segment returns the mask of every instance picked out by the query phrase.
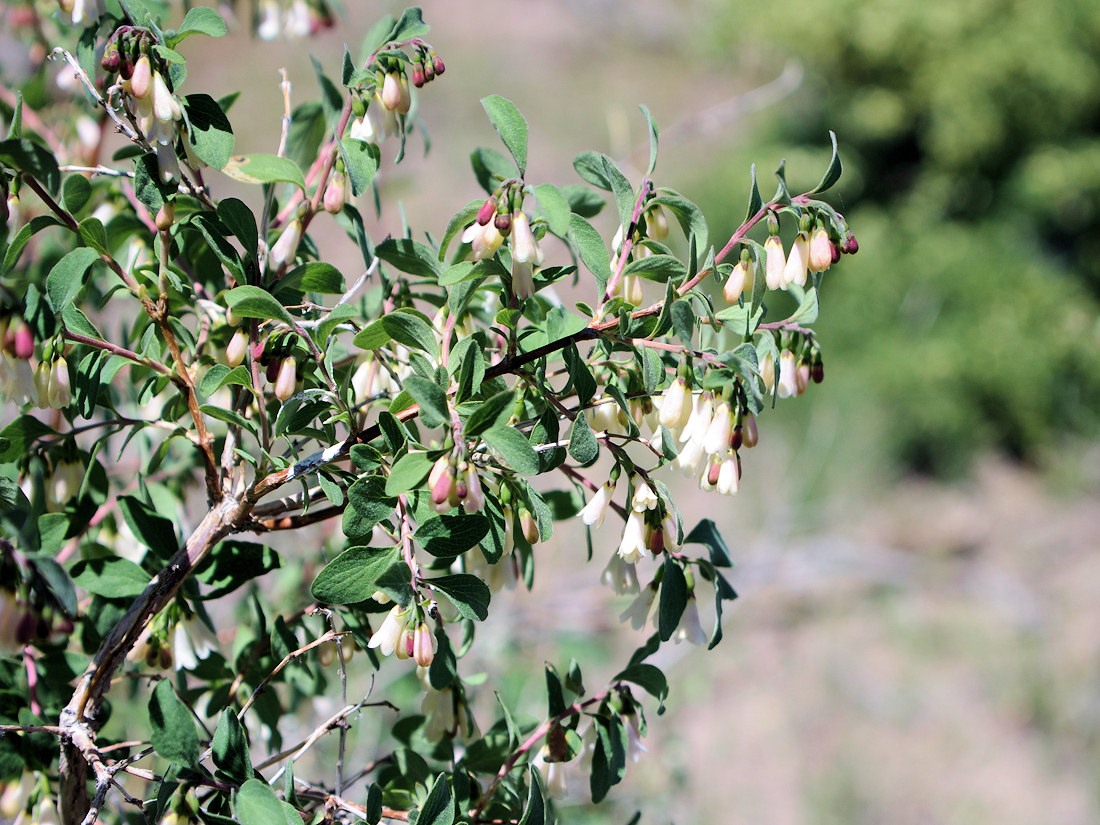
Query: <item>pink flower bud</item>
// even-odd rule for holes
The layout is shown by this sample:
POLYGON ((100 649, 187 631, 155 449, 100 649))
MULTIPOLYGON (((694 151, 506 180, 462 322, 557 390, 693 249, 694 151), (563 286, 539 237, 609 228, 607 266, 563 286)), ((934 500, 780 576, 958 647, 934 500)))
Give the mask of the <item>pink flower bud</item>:
POLYGON ((786 264, 782 242, 777 236, 771 236, 765 241, 764 248, 766 256, 765 269, 767 287, 774 290, 782 288, 784 282, 783 277, 786 264))
POLYGON ((34 339, 32 331, 26 324, 19 323, 14 333, 12 346, 15 357, 21 359, 29 359, 33 356, 34 350, 34 339))
POLYGON ((323 199, 323 206, 326 212, 334 215, 341 212, 345 203, 346 197, 346 193, 345 174, 334 173, 332 177, 327 184, 323 199))
POLYGON ((484 508, 485 498, 478 473, 474 465, 469 464, 465 474, 466 492, 462 499, 463 509, 469 514, 479 512, 484 508))
POLYGON ((142 100, 148 97, 153 88, 152 69, 148 56, 143 54, 138 60, 134 67, 133 73, 129 81, 131 95, 138 100, 142 100))
POLYGON ((434 71, 436 75, 442 75, 445 71, 445 65, 441 58, 434 56, 432 64, 434 71))
POLYGON ((274 394, 280 401, 285 402, 294 395, 297 378, 296 374, 297 368, 297 364, 294 357, 285 357, 280 366, 275 383, 274 394))
POLYGON ((489 223, 494 217, 497 206, 497 200, 493 197, 488 197, 478 211, 476 221, 478 225, 483 226, 489 223))
POLYGON ((522 534, 528 543, 534 545, 540 540, 540 534, 538 526, 532 514, 528 510, 524 509, 520 511, 520 522, 522 534))
POLYGON ((413 66, 412 77, 412 83, 417 88, 422 88, 426 81, 425 71, 422 65, 418 64, 413 66))
POLYGON ((754 415, 750 413, 745 415, 743 422, 743 434, 742 443, 747 448, 755 447, 758 443, 759 439, 757 424, 754 415))
POLYGON ((401 102, 401 92, 399 79, 396 72, 390 72, 385 76, 380 97, 385 108, 391 111, 397 110, 401 102))
POLYGON ((797 395, 797 365, 794 354, 791 350, 785 348, 780 355, 779 370, 778 394, 781 399, 797 395))
POLYGON ((427 668, 433 663, 436 646, 436 640, 429 626, 423 622, 416 628, 412 655, 418 666, 427 668))
POLYGON ((849 230, 847 233, 843 246, 841 248, 841 252, 848 254, 854 254, 858 252, 859 248, 858 242, 853 232, 849 230))
POLYGON ((810 365, 806 362, 799 362, 796 370, 795 377, 797 391, 796 395, 802 395, 806 390, 810 381, 810 365))
POLYGON ((827 230, 823 227, 816 227, 810 237, 809 256, 809 271, 813 273, 827 270, 833 262, 833 244, 829 238, 827 230))
POLYGON ((249 335, 242 329, 238 329, 234 334, 226 348, 226 363, 232 368, 237 366, 243 363, 248 349, 249 341, 249 335))
POLYGON ((431 488, 431 497, 433 508, 438 512, 444 512, 452 506, 451 499, 457 497, 454 472, 447 458, 439 461, 447 461, 442 472, 438 476, 431 488))

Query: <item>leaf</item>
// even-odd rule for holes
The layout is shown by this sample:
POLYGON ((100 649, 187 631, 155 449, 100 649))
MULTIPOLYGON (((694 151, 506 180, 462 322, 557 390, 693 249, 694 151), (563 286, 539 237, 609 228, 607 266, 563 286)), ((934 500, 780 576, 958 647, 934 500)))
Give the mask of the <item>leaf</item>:
POLYGON ((441 263, 445 260, 447 250, 452 240, 467 226, 473 222, 484 200, 472 200, 450 218, 441 243, 438 258, 441 263))
POLYGON ((131 496, 124 496, 118 499, 118 506, 128 527, 141 542, 159 557, 166 560, 174 556, 178 549, 178 542, 172 521, 158 514, 151 508, 138 499, 131 496))
POLYGON ((286 274, 278 283, 277 291, 281 293, 286 290, 300 290, 306 292, 317 292, 327 294, 341 294, 346 290, 345 280, 341 272, 333 264, 317 261, 310 261, 295 268, 286 274))
POLYGON ((479 578, 471 574, 455 574, 425 580, 431 587, 447 595, 462 615, 467 619, 484 621, 487 617, 491 594, 487 585, 479 578))
POLYGON ((253 778, 243 783, 233 798, 233 808, 236 820, 242 825, 283 825, 287 821, 282 805, 272 789, 266 782, 253 778))
POLYGON ((542 786, 542 777, 540 772, 534 765, 529 765, 530 783, 527 802, 518 825, 545 825, 545 792, 542 786))
POLYGON ((281 559, 274 549, 263 544, 233 540, 219 543, 194 570, 195 579, 213 588, 203 598, 209 600, 220 598, 256 578, 281 567, 281 559))
POLYGON ((480 514, 468 514, 455 512, 436 516, 421 523, 414 536, 427 552, 436 557, 455 557, 476 546, 488 535, 490 526, 488 518, 480 514))
POLYGON ((436 777, 425 801, 419 811, 416 825, 451 825, 454 821, 454 807, 451 789, 448 783, 446 774, 441 772, 436 777))
POLYGON ((393 497, 387 496, 385 492, 386 481, 380 476, 375 475, 362 478, 354 482, 347 490, 348 505, 342 516, 342 529, 345 535, 352 538, 368 535, 376 524, 389 517, 395 511, 397 500, 393 497))
POLYGON ((173 47, 180 41, 193 34, 205 34, 214 38, 218 38, 226 34, 227 28, 225 22, 217 12, 210 8, 202 7, 192 7, 187 13, 180 27, 177 31, 175 37, 171 39, 173 47))
POLYGON ((101 221, 97 217, 91 216, 82 220, 78 226, 78 233, 82 243, 94 249, 101 254, 107 254, 109 250, 106 231, 101 221))
POLYGON ((386 39, 388 41, 403 41, 425 37, 430 31, 429 26, 422 21, 422 10, 418 7, 411 7, 404 10, 402 16, 386 39))
POLYGON ((222 223, 241 243, 247 255, 256 257, 258 245, 258 231, 255 217, 247 205, 235 198, 223 198, 217 204, 217 216, 222 223))
POLYGON ((214 763, 222 774, 231 782, 235 784, 244 783, 252 777, 253 771, 244 729, 232 709, 227 707, 223 711, 219 719, 211 744, 211 755, 214 763))
POLYGON ((382 326, 392 339, 408 347, 424 351, 438 358, 439 354, 438 343, 433 330, 429 323, 413 312, 405 309, 400 309, 381 318, 382 326))
POLYGON ((72 302, 84 285, 84 277, 93 262, 99 259, 99 254, 91 248, 82 247, 70 251, 54 265, 47 276, 46 287, 49 304, 55 313, 60 313, 63 307, 72 302))
POLYGON ((522 475, 536 475, 539 471, 539 458, 527 438, 517 429, 501 425, 495 425, 482 433, 482 438, 491 446, 498 451, 511 468, 516 472, 522 475))
POLYGON ((51 195, 56 195, 61 181, 60 171, 57 162, 52 153, 37 143, 25 138, 14 138, 0 142, 0 164, 24 172, 42 183, 51 195))
POLYGON ((228 176, 243 183, 258 184, 284 182, 293 184, 304 191, 305 187, 304 179, 300 168, 291 160, 270 154, 254 153, 246 155, 238 155, 230 157, 221 170, 228 176))
POLYGON ((601 155, 591 151, 587 151, 575 156, 573 166, 578 175, 587 182, 601 189, 612 191, 612 185, 607 176, 606 168, 601 155))
POLYGON ((433 250, 424 244, 408 239, 398 239, 388 238, 378 245, 375 250, 376 255, 384 261, 407 273, 437 280, 442 274, 442 270, 433 250))
POLYGON ((387 495, 396 496, 420 486, 428 477, 434 462, 425 452, 416 451, 407 453, 395 462, 386 481, 385 490, 387 495))
POLYGON ((534 187, 535 195, 541 214, 547 221, 551 233, 560 237, 565 237, 569 231, 570 223, 570 207, 568 202, 557 187, 548 183, 541 183, 534 187))
POLYGON ((644 105, 639 106, 646 120, 648 128, 650 148, 650 156, 646 174, 649 176, 654 172, 656 164, 658 152, 658 130, 655 122, 648 108, 644 105))
POLYGON ((464 428, 465 435, 470 438, 476 437, 486 430, 491 428, 501 423, 501 419, 510 413, 515 401, 515 396, 513 390, 505 390, 492 396, 483 402, 471 413, 466 421, 464 428))
POLYGON ((686 607, 688 594, 686 580, 683 569, 667 556, 664 563, 664 573, 661 585, 658 615, 658 630, 661 641, 668 641, 676 630, 682 615, 686 607))
POLYGON ((514 165, 507 160, 503 155, 495 150, 486 148, 478 148, 471 153, 471 163, 476 178, 480 186, 488 193, 492 193, 497 187, 498 182, 514 177, 514 165))
POLYGON ((71 570, 73 582, 91 594, 111 598, 132 598, 141 594, 152 579, 139 565, 127 559, 116 557, 83 560, 76 563, 71 570))
POLYGON ((236 287, 225 294, 226 303, 237 315, 246 318, 268 319, 279 320, 290 326, 294 326, 294 320, 284 306, 268 292, 260 287, 252 285, 245 285, 236 287))
POLYGON ((514 159, 521 178, 524 177, 527 158, 528 126, 526 121, 515 105, 510 101, 497 95, 492 95, 482 99, 481 102, 493 125, 514 159))
POLYGON ((812 286, 804 290, 793 284, 789 286, 788 291, 795 299, 800 301, 798 308, 786 321, 791 324, 808 325, 817 320, 819 312, 818 297, 818 290, 812 286))
POLYGON ((670 311, 672 322, 676 333, 687 347, 691 348, 695 321, 696 319, 690 301, 681 299, 674 302, 670 311))
POLYGON ((829 165, 821 180, 813 190, 809 194, 816 194, 824 192, 833 186, 840 179, 842 172, 842 164, 839 156, 837 140, 835 133, 830 130, 829 134, 832 146, 832 154, 829 165))
POLYGON ((29 452, 30 445, 43 435, 54 434, 54 430, 30 415, 24 415, 15 419, 0 432, 0 438, 4 443, 0 452, 0 462, 10 462, 29 452))
POLYGON ((610 157, 602 154, 601 158, 606 176, 611 185, 612 190, 619 213, 621 226, 625 229, 631 225, 632 221, 635 197, 632 186, 629 181, 610 157))
MULTIPOLYGON (((187 95, 184 99, 184 103, 191 128, 188 133, 189 144, 195 155, 215 169, 226 169, 226 173, 235 178, 226 167, 232 155, 235 144, 235 140, 231 124, 219 104, 207 94, 198 93, 187 95)), ((292 162, 287 161, 296 170, 292 162)), ((200 10, 195 7, 192 12, 200 10)))
POLYGON ((599 444, 588 423, 585 416, 582 412, 575 417, 571 429, 568 450, 570 455, 583 466, 587 465, 599 455, 599 444))
POLYGON ((693 239, 695 259, 700 260, 705 258, 708 247, 708 230, 706 220, 698 206, 678 193, 670 189, 661 189, 658 197, 649 202, 664 205, 673 212, 685 236, 693 239))
POLYGON ((687 266, 677 258, 671 255, 656 254, 636 259, 624 267, 623 276, 634 275, 661 282, 669 280, 677 280, 687 275, 687 266))
POLYGON ((585 265, 595 276, 599 294, 602 295, 611 276, 610 256, 602 238, 594 227, 585 219, 575 213, 570 215, 570 228, 568 234, 568 239, 585 265))
POLYGON ((251 376, 248 370, 242 365, 232 369, 220 364, 215 364, 205 373, 198 386, 199 391, 203 396, 208 397, 227 384, 241 385, 251 388, 251 376))
POLYGON ((745 220, 746 222, 758 213, 763 207, 763 201, 758 187, 756 175, 756 165, 752 164, 750 168, 751 185, 749 203, 745 220))
POLYGON ((375 144, 349 138, 345 140, 339 141, 339 150, 351 183, 352 195, 358 196, 369 189, 373 183, 379 167, 380 155, 379 147, 375 144))
POLYGON ((87 178, 82 175, 71 175, 64 182, 62 189, 62 199, 64 208, 74 215, 79 212, 87 203, 91 195, 91 186, 87 178))
POLYGON ((629 666, 614 677, 612 681, 627 681, 637 685, 659 700, 660 706, 658 713, 663 713, 664 702, 668 695, 668 687, 667 680, 662 671, 655 666, 644 663, 636 663, 629 666))
POLYGON ((197 763, 199 755, 199 738, 190 712, 176 693, 170 680, 162 679, 153 691, 149 701, 148 712, 151 729, 151 742, 158 755, 181 766, 191 767, 197 763))
POLYGON ((355 604, 369 599, 377 589, 377 581, 399 557, 399 547, 377 549, 366 547, 352 547, 340 554, 320 571, 311 585, 310 592, 315 599, 326 604, 355 604))
POLYGON ((46 228, 53 226, 62 226, 61 222, 51 215, 40 215, 32 218, 20 228, 11 240, 3 257, 3 265, 0 274, 6 274, 15 266, 23 250, 31 237, 46 228))
POLYGON ((446 392, 436 383, 420 376, 410 375, 403 382, 403 387, 420 407, 426 426, 438 426, 450 420, 450 413, 447 402, 446 392))
POLYGON ((700 521, 683 539, 683 544, 701 544, 708 547, 712 564, 716 567, 733 567, 725 542, 719 532, 716 523, 711 519, 707 518, 700 521))

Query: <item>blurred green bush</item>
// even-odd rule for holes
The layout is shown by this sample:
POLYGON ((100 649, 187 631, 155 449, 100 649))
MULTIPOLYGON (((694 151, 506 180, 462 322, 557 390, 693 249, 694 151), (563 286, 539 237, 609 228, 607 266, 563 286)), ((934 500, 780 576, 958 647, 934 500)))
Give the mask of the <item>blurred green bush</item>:
MULTIPOLYGON (((1097 302, 1100 292, 1100 5, 1093 0, 1038 2, 995 0, 962 4, 933 4, 904 0, 846 0, 809 6, 790 0, 778 0, 752 8, 713 0, 717 58, 728 62, 764 48, 779 66, 790 57, 802 60, 808 72, 801 89, 772 109, 773 119, 755 124, 773 146, 753 141, 762 167, 783 154, 827 152, 827 129, 838 131, 846 172, 842 192, 862 250, 822 294, 830 306, 818 328, 834 364, 877 411, 887 453, 905 469, 944 474, 963 472, 976 452, 991 446, 1030 460, 1064 434, 1094 434, 1100 413, 1097 302)), ((729 175, 706 170, 711 192, 700 199, 706 210, 723 201, 745 158, 730 158, 729 175)))

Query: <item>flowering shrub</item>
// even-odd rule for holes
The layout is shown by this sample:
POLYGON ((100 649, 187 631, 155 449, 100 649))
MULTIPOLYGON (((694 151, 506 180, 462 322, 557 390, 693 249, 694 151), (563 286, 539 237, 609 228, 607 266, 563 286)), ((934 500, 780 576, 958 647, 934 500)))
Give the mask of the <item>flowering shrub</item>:
MULTIPOLYGON (((357 203, 388 174, 378 145, 388 140, 402 156, 418 105, 431 107, 444 66, 415 7, 372 28, 357 63, 345 52, 338 83, 318 68, 323 99, 288 109, 277 153, 234 155, 230 101, 186 90, 186 37, 223 35, 226 25, 213 9, 192 7, 182 19, 152 0, 121 0, 28 22, 28 30, 57 43, 50 55, 101 112, 97 146, 113 128, 129 140, 109 164, 87 164, 71 103, 31 110, 13 93, 0 152, 8 216, 2 264, 4 428, 0 432, 2 585, 0 589, 0 772, 3 814, 40 822, 146 821, 266 824, 274 821, 545 822, 571 777, 599 802, 644 749, 645 709, 664 710, 667 679, 648 659, 667 641, 718 645, 730 557, 712 521, 684 525, 670 483, 680 473, 703 490, 733 496, 741 485, 742 453, 758 444, 757 414, 823 378, 820 346, 812 330, 823 273, 857 245, 842 216, 817 197, 840 177, 837 151, 815 190, 792 197, 780 165, 776 195, 765 203, 752 176, 745 223, 717 248, 696 205, 654 180, 659 133, 643 106, 652 148, 646 175, 631 182, 608 156, 588 152, 573 162, 586 187, 527 180, 527 123, 513 103, 494 95, 481 101, 507 152, 475 150, 472 171, 485 193, 460 208, 442 231, 369 238, 357 203), (463 668, 500 587, 529 587, 554 528, 589 531, 587 549, 616 593, 633 595, 621 618, 653 634, 597 691, 586 688, 579 662, 545 665, 546 715, 530 722, 503 705, 474 714, 479 685, 463 668), (423 701, 411 714, 384 695, 349 699, 348 660, 360 648, 372 669, 416 671, 423 701), (345 764, 345 747, 366 707, 385 707, 397 716, 362 770, 345 764), (309 235, 314 221, 335 220, 363 258, 360 272, 339 271, 309 235), (295 762, 320 742, 336 739, 338 760, 328 776, 296 775, 295 762), (335 690, 340 701, 300 740, 290 710, 335 690), (222 175, 257 186, 252 203, 217 195, 222 175), (784 290, 797 300, 790 317, 769 320, 768 300, 784 290), (606 208, 621 225, 609 247, 590 219, 606 208), (622 524, 619 541, 597 547, 589 532, 608 521, 622 524), (280 553, 259 538, 278 532, 301 533, 301 541, 280 553), (310 586, 279 594, 279 570, 310 586), (714 603, 713 629, 703 630, 698 600, 714 603), (798 226, 788 252, 778 234, 781 220, 798 226), (338 539, 308 528, 339 521, 338 539)), ((262 37, 303 34, 331 19, 323 4, 261 2, 254 23, 262 37)))

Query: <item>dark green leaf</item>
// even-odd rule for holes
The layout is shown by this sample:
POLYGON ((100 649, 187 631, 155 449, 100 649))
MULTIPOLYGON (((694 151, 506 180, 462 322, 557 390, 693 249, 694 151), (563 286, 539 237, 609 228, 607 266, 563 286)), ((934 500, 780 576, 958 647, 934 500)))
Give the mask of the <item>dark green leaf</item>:
POLYGON ((842 164, 839 155, 836 135, 833 131, 829 131, 829 134, 832 146, 832 153, 829 165, 821 180, 818 184, 809 194, 816 194, 824 192, 833 186, 840 179, 842 172, 842 164))
POLYGON ((46 228, 53 226, 62 226, 61 222, 51 215, 40 215, 32 218, 20 228, 11 240, 3 257, 3 266, 1 274, 6 274, 14 267, 27 243, 33 235, 46 228))
POLYGON ((455 512, 433 517, 423 522, 415 532, 414 536, 427 552, 436 557, 455 557, 479 544, 489 534, 489 519, 480 514, 462 514, 455 512))
POLYGON ((60 313, 65 305, 71 303, 83 286, 85 275, 93 262, 99 259, 99 254, 94 250, 86 247, 82 247, 69 252, 54 265, 47 276, 46 285, 49 304, 55 313, 60 313))
POLYGON ((105 254, 109 252, 108 242, 105 228, 99 219, 95 217, 87 217, 78 226, 78 233, 82 243, 94 249, 101 254, 105 254))
POLYGON ((557 187, 548 183, 541 183, 534 187, 535 195, 541 215, 545 218, 552 233, 560 237, 566 237, 570 227, 570 207, 568 202, 557 187))
POLYGON ((336 267, 328 263, 317 261, 310 261, 295 268, 289 272, 280 281, 276 290, 280 293, 291 290, 300 290, 306 292, 315 292, 329 294, 338 294, 343 293, 346 287, 343 275, 336 267))
POLYGON ((131 496, 124 496, 118 499, 118 506, 126 523, 137 538, 160 558, 166 560, 172 557, 178 549, 178 542, 172 521, 158 514, 150 507, 138 499, 131 496))
POLYGON ((728 549, 713 520, 708 518, 700 521, 683 539, 683 544, 701 544, 708 547, 712 564, 716 567, 732 567, 732 562, 728 553, 728 549))
POLYGON ((13 138, 0 142, 0 164, 24 172, 44 185, 51 195, 56 195, 60 182, 60 173, 57 162, 52 153, 40 145, 28 139, 13 138))
POLYGON ((548 708, 547 717, 555 717, 567 710, 560 677, 552 664, 546 663, 544 671, 547 693, 548 708))
POLYGON ((402 271, 419 276, 438 279, 442 273, 436 254, 429 246, 409 239, 396 239, 390 238, 377 245, 375 252, 378 257, 402 271))
POLYGON ((662 671, 653 665, 642 663, 634 663, 616 675, 612 681, 626 681, 637 685, 659 700, 661 706, 659 713, 663 712, 663 704, 668 695, 668 687, 667 680, 662 671))
POLYGON ((87 203, 91 195, 91 186, 87 178, 82 175, 70 175, 64 182, 62 189, 62 204, 66 210, 75 216, 87 203))
POLYGON ((380 158, 380 150, 376 144, 353 139, 339 141, 340 153, 350 180, 353 195, 358 196, 370 188, 378 171, 380 158))
POLYGON ((601 158, 606 176, 611 185, 617 208, 619 212, 620 222, 625 232, 632 222, 635 197, 631 184, 612 159, 603 154, 601 158))
POLYGON ((597 187, 609 191, 613 189, 607 175, 602 156, 596 152, 586 151, 574 157, 573 166, 578 175, 587 182, 597 187))
POLYGON ((199 756, 199 738, 190 712, 175 692, 170 680, 164 679, 157 684, 150 698, 148 711, 151 728, 151 742, 158 755, 181 766, 189 767, 196 764, 199 756))
POLYGON ((588 424, 584 414, 578 414, 574 420, 571 429, 568 450, 570 455, 579 463, 584 466, 595 460, 599 453, 599 443, 588 424))
POLYGON ((343 552, 322 569, 311 585, 311 595, 319 601, 328 604, 354 604, 369 599, 377 589, 377 581, 399 557, 399 548, 375 549, 367 547, 353 547, 343 552))
POLYGON ((677 280, 687 275, 687 266, 676 257, 670 255, 656 254, 636 259, 627 264, 623 271, 624 277, 630 275, 643 277, 652 280, 662 282, 669 280, 677 280))
POLYGON ((103 340, 101 333, 98 330, 87 318, 84 314, 75 304, 69 303, 64 306, 62 310, 62 318, 65 328, 73 332, 97 339, 103 340))
POLYGON ((245 731, 231 708, 225 708, 220 716, 217 727, 211 742, 211 754, 214 763, 222 774, 231 782, 235 784, 244 783, 252 777, 253 773, 245 731))
POLYGON ((759 191, 756 175, 756 165, 753 163, 750 169, 751 182, 749 202, 745 220, 747 221, 757 214, 763 206, 763 201, 759 191))
POLYGON ((196 568, 194 574, 197 580, 210 586, 212 590, 205 594, 204 599, 217 599, 235 590, 248 582, 281 566, 280 556, 273 548, 257 543, 232 540, 219 543, 196 568))
POLYGON ((435 589, 447 595, 462 615, 467 619, 484 621, 487 617, 491 595, 488 586, 476 576, 469 574, 455 574, 430 579, 425 582, 435 589))
POLYGON ((416 825, 451 825, 454 821, 454 808, 451 790, 445 773, 439 773, 433 783, 426 799, 419 812, 416 825))
POLYGON ((509 416, 515 400, 515 396, 513 390, 506 390, 492 396, 483 402, 471 413, 466 421, 464 429, 466 436, 472 438, 481 435, 484 431, 503 423, 501 419, 505 419, 509 416))
POLYGON ((671 307, 671 317, 673 326, 678 336, 687 347, 691 348, 694 330, 695 316, 689 300, 676 300, 671 307))
POLYGON ((403 387, 420 407, 422 418, 427 426, 437 426, 450 420, 450 414, 447 402, 446 392, 436 383, 420 376, 410 375, 403 381, 403 387))
POLYGON ((471 153, 471 162, 475 176, 480 186, 488 193, 492 193, 501 181, 514 177, 515 167, 500 153, 492 149, 480 148, 471 153))
POLYGON ((260 287, 252 285, 237 286, 224 295, 226 303, 237 315, 246 318, 269 319, 280 320, 292 327, 294 323, 293 318, 282 304, 268 292, 260 287))
POLYGON ((545 793, 542 786, 542 777, 538 769, 532 765, 529 769, 530 783, 527 802, 518 825, 545 825, 545 793))
POLYGON ((527 438, 519 430, 506 426, 496 425, 482 433, 482 438, 501 454, 510 467, 516 472, 522 475, 536 475, 539 471, 539 458, 527 438))
POLYGON ((708 230, 705 218, 698 206, 675 191, 668 189, 661 189, 658 197, 649 202, 663 205, 671 210, 677 219, 685 237, 693 238, 695 260, 702 260, 706 255, 708 247, 708 230))
POLYGON ((404 10, 401 17, 386 40, 391 41, 405 41, 417 38, 424 38, 429 32, 429 26, 422 21, 422 10, 418 7, 411 7, 404 10))
POLYGON ((599 294, 602 295, 611 274, 610 261, 610 256, 602 238, 592 225, 582 217, 574 213, 570 217, 570 226, 568 238, 584 264, 595 275, 599 294))
POLYGON ((0 432, 0 437, 6 444, 0 455, 0 462, 10 462, 29 452, 29 447, 41 436, 55 433, 54 430, 30 415, 24 415, 15 419, 0 432))
MULTIPOLYGON (((197 93, 185 96, 184 103, 191 128, 188 133, 188 139, 192 150, 196 156, 215 169, 224 169, 231 158, 235 143, 232 127, 224 112, 217 102, 207 94, 197 93)), ((291 161, 287 161, 296 172, 297 168, 291 161)))
POLYGON ((150 577, 137 563, 118 557, 108 557, 99 559, 81 560, 74 565, 71 572, 74 583, 90 593, 108 598, 132 598, 141 594, 150 582, 150 577))
POLYGON ((687 603, 688 591, 683 569, 670 558, 666 557, 664 564, 664 573, 661 585, 658 615, 658 631, 662 641, 667 641, 676 630, 687 603))
POLYGON ((224 20, 213 9, 205 7, 192 7, 187 13, 181 25, 172 41, 173 46, 180 41, 193 34, 204 34, 216 38, 223 36, 227 30, 224 20))
POLYGON ((437 358, 439 354, 438 345, 433 329, 419 314, 409 310, 400 309, 381 318, 382 327, 391 338, 408 347, 424 351, 437 358))
POLYGON ((342 521, 342 528, 345 535, 352 538, 368 535, 374 526, 394 513, 397 501, 394 497, 387 496, 385 492, 385 480, 379 476, 375 475, 362 478, 353 483, 347 490, 348 505, 343 514, 342 521))
POLYGON ((246 254, 254 258, 257 254, 258 240, 258 231, 255 217, 246 204, 235 198, 223 198, 218 202, 217 209, 218 217, 227 229, 241 242, 246 254))
POLYGON ((521 178, 525 175, 527 156, 528 128, 525 119, 512 102, 497 95, 492 95, 482 99, 482 104, 494 127, 514 159, 521 178))

